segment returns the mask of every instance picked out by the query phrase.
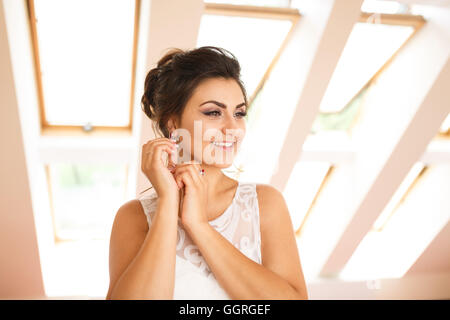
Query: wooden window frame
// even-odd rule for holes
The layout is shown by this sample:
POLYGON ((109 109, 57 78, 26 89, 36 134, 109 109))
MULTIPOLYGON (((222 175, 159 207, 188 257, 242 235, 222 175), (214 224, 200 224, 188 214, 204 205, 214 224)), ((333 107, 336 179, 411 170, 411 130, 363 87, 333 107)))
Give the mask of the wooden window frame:
POLYGON ((291 27, 282 43, 258 84, 255 90, 250 96, 248 100, 249 105, 251 105, 257 95, 262 89, 269 76, 284 50, 289 42, 301 16, 300 12, 296 9, 292 8, 264 7, 259 6, 241 5, 210 3, 205 3, 204 14, 210 15, 229 16, 252 18, 284 20, 288 20, 292 22, 291 27))
MULTIPOLYGON (((44 166, 47 184, 47 189, 49 197, 49 205, 52 224, 53 234, 53 239, 56 244, 64 242, 71 242, 81 240, 76 238, 61 238, 58 233, 58 230, 56 222, 56 213, 55 209, 53 193, 53 189, 50 171, 50 163, 46 163, 44 166)), ((125 164, 125 175, 124 192, 124 196, 126 195, 129 182, 129 176, 130 164, 125 164)))
MULTIPOLYGON (((396 212, 398 212, 399 207, 403 204, 412 191, 423 177, 425 173, 430 169, 429 165, 424 165, 422 169, 418 172, 417 176, 415 177, 413 181, 408 187, 390 212, 386 218, 380 226, 376 228, 372 226, 371 230, 369 231, 376 232, 381 232, 385 229, 387 224, 391 221, 396 212)), ((393 197, 396 191, 392 194, 393 197)), ((380 214, 382 213, 381 211, 380 214)))
MULTIPOLYGON (((330 112, 331 113, 337 113, 341 112, 366 88, 382 73, 393 60, 401 50, 408 42, 424 25, 426 21, 422 16, 401 14, 374 14, 365 12, 361 12, 358 22, 369 23, 370 19, 375 15, 377 20, 382 24, 408 26, 413 26, 414 30, 411 34, 399 48, 383 65, 371 78, 350 100, 339 112, 330 112)), ((332 164, 324 178, 316 194, 303 219, 299 227, 295 232, 296 237, 300 238, 303 232, 308 219, 314 206, 324 188, 327 184, 335 169, 335 165, 332 164)), ((403 197, 400 203, 406 198, 412 188, 423 175, 427 167, 424 168, 403 197)), ((325 114, 329 112, 321 112, 325 114)), ((392 212, 390 218, 392 217, 392 212)))
POLYGON ((413 32, 411 34, 404 42, 382 66, 378 70, 352 97, 339 111, 333 112, 324 112, 320 111, 321 114, 334 114, 339 113, 345 110, 351 103, 360 93, 374 82, 378 77, 389 65, 395 58, 398 54, 407 44, 425 24, 426 20, 421 16, 417 15, 399 14, 370 13, 365 12, 361 12, 358 23, 373 23, 369 21, 373 19, 374 23, 384 24, 385 25, 406 26, 410 26, 414 28, 413 32))
POLYGON ((46 118, 45 105, 41 75, 40 56, 37 32, 34 0, 27 0, 26 3, 30 29, 35 72, 35 78, 37 87, 38 105, 39 110, 41 135, 44 136, 131 136, 133 124, 133 107, 135 99, 134 93, 135 89, 136 75, 137 41, 138 43, 140 14, 141 6, 141 0, 135 0, 135 7, 133 39, 132 56, 131 81, 129 111, 129 122, 127 126, 93 126, 92 130, 86 131, 83 125, 53 125, 49 124, 46 118))

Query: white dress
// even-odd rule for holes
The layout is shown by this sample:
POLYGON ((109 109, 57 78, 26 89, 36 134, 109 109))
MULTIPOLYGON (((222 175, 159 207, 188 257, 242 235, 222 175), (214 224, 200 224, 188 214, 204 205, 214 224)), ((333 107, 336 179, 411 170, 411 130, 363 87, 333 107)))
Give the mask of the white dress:
MULTIPOLYGON (((246 256, 261 265, 261 241, 260 232, 259 209, 255 183, 239 183, 232 202, 222 215, 209 222, 216 230, 246 256)), ((208 300, 218 299, 225 300, 230 298, 216 279, 199 250, 182 226, 180 219, 178 219, 178 231, 177 236, 174 299, 179 300, 201 299, 208 300)), ((139 197, 150 227, 156 207, 157 194, 139 197)))

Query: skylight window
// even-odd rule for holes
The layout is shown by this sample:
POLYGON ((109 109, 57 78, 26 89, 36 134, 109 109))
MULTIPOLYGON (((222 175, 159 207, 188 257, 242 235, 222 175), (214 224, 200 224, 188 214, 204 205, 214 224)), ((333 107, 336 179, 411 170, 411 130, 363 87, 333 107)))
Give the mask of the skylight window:
MULTIPOLYGON (((291 1, 289 0, 258 0, 257 3, 258 6, 277 7, 289 7, 291 1)), ((253 0, 206 0, 203 2, 208 3, 218 3, 222 4, 241 5, 255 5, 255 1, 253 0)))
POLYGON ((125 192, 127 177, 127 166, 122 164, 88 163, 79 164, 63 162, 53 162, 47 168, 50 194, 52 201, 53 220, 56 240, 104 239, 108 238, 115 213, 125 200, 125 192))
POLYGON ((442 134, 449 135, 450 137, 450 114, 449 114, 444 121, 441 126, 439 132, 442 134))
POLYGON ((359 22, 355 24, 342 54, 320 106, 320 111, 324 113, 333 113, 341 111, 364 86, 381 68, 405 42, 415 29, 411 26, 400 26, 366 23, 359 22))
POLYGON ((283 19, 270 18, 270 13, 267 13, 268 18, 260 17, 248 13, 250 10, 242 10, 240 13, 238 8, 227 7, 223 8, 219 7, 214 9, 214 14, 207 7, 204 15, 202 16, 197 44, 197 47, 204 46, 216 46, 224 48, 234 54, 240 63, 241 67, 241 77, 251 101, 261 87, 262 82, 278 53, 281 49, 282 45, 293 25, 293 21, 288 15, 283 19))
POLYGON ((119 1, 101 0, 85 2, 70 0, 53 1, 29 0, 30 14, 36 18, 31 21, 36 63, 38 71, 38 84, 40 95, 42 123, 43 127, 60 126, 83 126, 88 129, 92 126, 117 127, 129 127, 130 123, 133 76, 134 45, 136 18, 136 1, 119 1))
POLYGON ((330 169, 331 164, 327 162, 313 161, 299 161, 296 164, 289 179, 284 193, 291 216, 292 223, 295 230, 299 229, 303 223, 315 199, 319 192, 320 188, 324 181, 330 169))
POLYGON ((320 111, 311 129, 312 134, 328 130, 336 130, 349 131, 356 122, 359 114, 363 108, 365 96, 369 93, 374 80, 383 70, 424 22, 422 18, 417 16, 404 16, 400 19, 391 15, 372 15, 363 13, 359 22, 355 24, 333 74, 320 105, 320 111))
POLYGON ((361 11, 367 12, 382 13, 387 13, 391 14, 402 13, 406 10, 407 6, 405 4, 394 1, 388 0, 390 1, 382 0, 365 0, 362 5, 361 7, 361 11))
POLYGON ((346 280, 358 280, 388 278, 400 278, 405 274, 435 237, 450 219, 450 206, 447 200, 450 189, 449 179, 450 173, 450 166, 446 164, 435 165, 426 167, 426 173, 422 168, 423 164, 416 164, 407 176, 401 186, 392 199, 393 203, 385 207, 393 210, 390 215, 382 214, 375 223, 371 231, 367 233, 342 271, 340 277, 346 280), (405 189, 409 189, 406 193, 405 189))

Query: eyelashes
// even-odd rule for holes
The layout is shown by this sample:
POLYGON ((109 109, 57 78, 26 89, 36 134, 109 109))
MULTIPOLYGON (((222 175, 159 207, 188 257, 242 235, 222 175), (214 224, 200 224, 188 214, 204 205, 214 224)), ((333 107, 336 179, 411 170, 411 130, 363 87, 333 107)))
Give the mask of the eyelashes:
MULTIPOLYGON (((222 115, 220 111, 209 111, 211 112, 206 112, 204 113, 205 115, 214 117, 222 115)), ((236 113, 240 118, 245 117, 247 114, 247 112, 240 112, 236 113)))

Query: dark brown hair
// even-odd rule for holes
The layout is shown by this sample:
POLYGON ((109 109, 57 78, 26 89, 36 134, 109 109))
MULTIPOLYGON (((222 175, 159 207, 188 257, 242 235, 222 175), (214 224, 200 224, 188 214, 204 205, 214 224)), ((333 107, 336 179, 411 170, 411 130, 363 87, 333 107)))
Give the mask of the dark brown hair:
POLYGON ((226 49, 212 46, 205 46, 194 49, 185 51, 178 48, 172 48, 158 61, 157 66, 149 71, 145 79, 144 93, 141 99, 142 109, 147 116, 153 121, 154 126, 162 137, 169 137, 169 131, 167 127, 168 120, 172 117, 179 121, 186 105, 193 93, 196 87, 204 80, 214 78, 234 79, 239 85, 243 93, 245 102, 248 107, 246 90, 240 78, 240 64, 234 55, 226 49))

